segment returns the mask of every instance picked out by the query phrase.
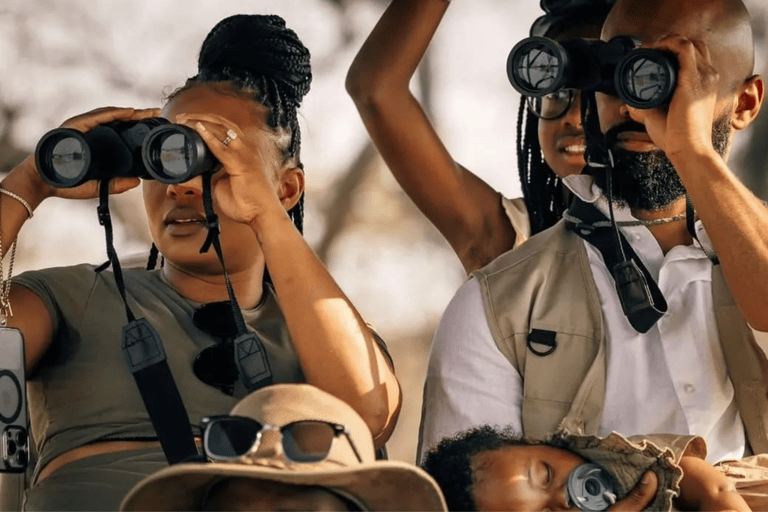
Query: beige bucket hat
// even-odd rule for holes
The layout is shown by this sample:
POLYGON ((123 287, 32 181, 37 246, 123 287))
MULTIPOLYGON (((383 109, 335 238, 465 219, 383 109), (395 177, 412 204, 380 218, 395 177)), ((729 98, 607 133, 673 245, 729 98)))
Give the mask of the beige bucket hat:
POLYGON ((363 462, 359 461, 347 437, 342 435, 334 439, 328 457, 320 462, 296 463, 283 458, 281 450, 281 436, 273 431, 266 431, 257 450, 236 461, 226 462, 185 463, 174 465, 152 474, 137 484, 126 496, 121 505, 121 510, 199 510, 209 488, 214 484, 229 477, 245 477, 264 482, 275 482, 293 485, 322 487, 346 498, 365 510, 380 511, 445 511, 446 506, 438 486, 428 474, 414 465, 396 461, 376 461, 371 433, 362 418, 345 402, 313 386, 306 384, 278 384, 263 388, 245 397, 231 411, 230 415, 249 417, 263 424, 282 426, 298 420, 326 421, 344 425, 363 462))

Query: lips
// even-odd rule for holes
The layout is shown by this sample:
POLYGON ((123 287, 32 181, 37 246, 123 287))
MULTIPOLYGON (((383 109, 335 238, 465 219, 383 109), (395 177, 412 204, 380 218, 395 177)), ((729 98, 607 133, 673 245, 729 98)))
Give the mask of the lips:
POLYGON ((164 219, 164 223, 166 226, 173 225, 180 225, 197 223, 202 225, 205 221, 205 217, 197 211, 191 208, 174 208, 165 215, 164 219))
POLYGON ((643 152, 654 151, 658 151, 659 149, 646 132, 627 131, 617 134, 616 141, 617 146, 632 151, 639 151, 643 152))
POLYGON ((583 155, 586 148, 585 138, 582 136, 569 136, 559 139, 556 147, 559 152, 565 153, 571 155, 583 155))
POLYGON ((644 132, 623 132, 617 135, 617 140, 620 142, 639 142, 652 143, 652 141, 648 134, 644 132))

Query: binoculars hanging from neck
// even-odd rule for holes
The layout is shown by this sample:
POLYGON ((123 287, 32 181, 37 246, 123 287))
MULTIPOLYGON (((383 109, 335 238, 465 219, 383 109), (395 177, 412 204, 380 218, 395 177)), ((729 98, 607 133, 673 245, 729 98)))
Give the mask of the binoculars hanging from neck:
POLYGON ((577 38, 561 42, 542 37, 529 37, 519 42, 511 51, 507 60, 507 73, 512 86, 523 95, 531 97, 541 97, 565 89, 577 89, 583 91, 595 91, 617 96, 628 105, 636 108, 649 109, 667 105, 673 95, 677 78, 677 62, 674 56, 668 53, 648 48, 639 48, 637 40, 628 36, 618 36, 608 41, 577 38))
POLYGON ((179 183, 187 181, 202 173, 215 171, 219 163, 196 132, 185 126, 171 123, 164 118, 149 118, 139 121, 117 121, 98 126, 84 133, 71 128, 60 128, 49 131, 38 142, 35 152, 35 156, 38 172, 47 183, 58 188, 74 187, 93 179, 106 180, 117 177, 134 177, 156 180, 165 183, 179 183))

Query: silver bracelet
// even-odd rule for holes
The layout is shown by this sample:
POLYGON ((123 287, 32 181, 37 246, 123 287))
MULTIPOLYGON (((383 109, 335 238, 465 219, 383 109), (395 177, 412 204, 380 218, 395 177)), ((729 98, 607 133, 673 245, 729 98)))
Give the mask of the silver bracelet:
POLYGON ((24 206, 28 213, 28 218, 32 219, 33 215, 33 211, 29 203, 24 199, 20 196, 12 192, 0 187, 0 193, 6 195, 15 199, 24 206))

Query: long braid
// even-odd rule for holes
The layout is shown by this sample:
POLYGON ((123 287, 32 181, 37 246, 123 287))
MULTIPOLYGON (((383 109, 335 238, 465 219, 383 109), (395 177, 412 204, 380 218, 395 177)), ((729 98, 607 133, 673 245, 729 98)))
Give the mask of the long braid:
MULTIPOLYGON (((533 212, 533 205, 530 204, 530 169, 529 165, 530 157, 530 146, 524 138, 523 122, 524 123, 527 110, 526 105, 526 98, 522 95, 518 111, 517 122, 517 135, 516 139, 517 159, 519 178, 526 207, 529 212, 533 212)), ((533 215, 530 215, 532 225, 533 215)))
POLYGON ((525 98, 521 98, 518 114, 518 136, 517 140, 518 168, 523 195, 530 218, 531 234, 535 234, 552 226, 560 219, 566 207, 561 187, 561 180, 550 168, 543 159, 538 138, 538 119, 527 111, 525 98))

